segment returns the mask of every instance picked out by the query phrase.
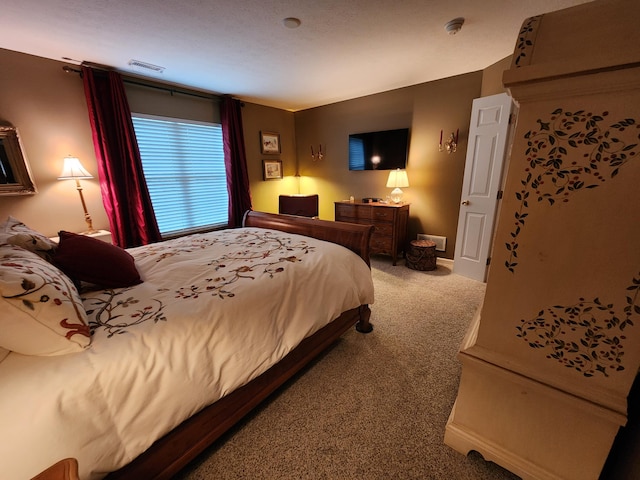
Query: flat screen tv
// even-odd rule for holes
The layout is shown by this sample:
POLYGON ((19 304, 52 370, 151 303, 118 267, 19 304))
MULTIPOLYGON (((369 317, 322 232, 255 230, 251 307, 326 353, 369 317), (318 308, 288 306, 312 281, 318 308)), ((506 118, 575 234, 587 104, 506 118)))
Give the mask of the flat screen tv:
POLYGON ((352 134, 349 135, 349 170, 382 170, 405 169, 408 155, 409 132, 409 128, 373 132, 352 134))

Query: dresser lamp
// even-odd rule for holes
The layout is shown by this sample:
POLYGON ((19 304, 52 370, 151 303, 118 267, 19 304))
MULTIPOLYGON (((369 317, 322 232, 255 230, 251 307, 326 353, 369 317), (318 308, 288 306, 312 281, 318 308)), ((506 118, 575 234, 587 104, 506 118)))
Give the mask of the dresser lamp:
POLYGON ((91 234, 99 232, 93 228, 91 218, 87 210, 86 204, 84 199, 80 182, 81 179, 92 179, 93 177, 81 164, 78 158, 70 156, 64 158, 63 170, 61 174, 58 178, 58 180, 70 180, 72 179, 76 181, 76 185, 81 201, 84 212, 85 218, 88 228, 89 229, 82 234, 91 234))
POLYGON ((392 202, 398 204, 402 202, 403 191, 401 189, 409 186, 407 174, 405 170, 396 169, 390 172, 386 186, 388 188, 393 188, 390 195, 392 202))

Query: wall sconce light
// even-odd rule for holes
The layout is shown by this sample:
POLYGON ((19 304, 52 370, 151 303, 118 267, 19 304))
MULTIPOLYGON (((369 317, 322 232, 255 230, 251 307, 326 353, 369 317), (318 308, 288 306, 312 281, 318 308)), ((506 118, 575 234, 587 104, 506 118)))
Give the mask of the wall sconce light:
POLYGON ((322 151, 322 146, 320 143, 318 153, 314 153, 314 150, 312 145, 311 148, 311 156, 313 160, 314 161, 318 160, 322 160, 324 157, 324 155, 322 151))
POLYGON ((398 169, 390 171, 388 179, 386 186, 388 188, 393 188, 390 196, 392 201, 397 204, 402 202, 403 191, 401 189, 409 186, 408 178, 407 174, 405 170, 398 169))
POLYGON ((441 129, 440 135, 439 148, 439 152, 446 151, 448 154, 457 152, 457 148, 459 133, 459 129, 458 129, 454 135, 453 131, 450 135, 448 140, 443 144, 442 140, 443 138, 443 132, 441 129))
POLYGON ((63 170, 61 174, 58 178, 58 180, 67 180, 72 179, 76 181, 76 185, 81 201, 84 212, 85 220, 87 224, 88 230, 81 233, 86 234, 96 233, 98 231, 93 228, 91 218, 87 210, 86 204, 84 199, 80 182, 80 179, 92 179, 93 177, 81 164, 78 158, 69 156, 64 158, 63 170))

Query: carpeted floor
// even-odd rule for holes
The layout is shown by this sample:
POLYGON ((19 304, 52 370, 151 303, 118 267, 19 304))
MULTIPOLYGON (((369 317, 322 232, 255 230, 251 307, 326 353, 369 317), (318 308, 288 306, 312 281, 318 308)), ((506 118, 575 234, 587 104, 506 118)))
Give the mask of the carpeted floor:
POLYGON ((443 444, 445 424, 456 397, 460 368, 456 354, 471 319, 484 294, 484 284, 452 273, 447 263, 439 261, 436 271, 422 272, 407 269, 401 260, 395 268, 387 257, 375 257, 371 263, 377 300, 372 307, 373 332, 367 335, 350 330, 330 349, 200 457, 177 478, 183 480, 212 479, 314 479, 340 480, 353 479, 381 480, 396 479, 518 479, 515 475, 473 453, 465 457, 443 444))

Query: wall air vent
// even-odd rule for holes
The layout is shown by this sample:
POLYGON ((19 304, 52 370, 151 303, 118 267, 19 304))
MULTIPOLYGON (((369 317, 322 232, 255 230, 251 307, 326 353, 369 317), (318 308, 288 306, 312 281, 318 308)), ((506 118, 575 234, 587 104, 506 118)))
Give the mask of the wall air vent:
POLYGON ((132 59, 127 63, 131 66, 137 68, 154 71, 154 72, 159 73, 163 73, 165 69, 165 67, 163 67, 155 65, 145 62, 137 60, 132 59))
POLYGON ((432 241, 436 243, 436 251, 446 251, 446 237, 426 234, 418 234, 417 237, 418 240, 427 240, 432 241))

